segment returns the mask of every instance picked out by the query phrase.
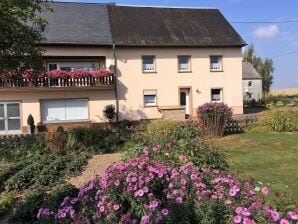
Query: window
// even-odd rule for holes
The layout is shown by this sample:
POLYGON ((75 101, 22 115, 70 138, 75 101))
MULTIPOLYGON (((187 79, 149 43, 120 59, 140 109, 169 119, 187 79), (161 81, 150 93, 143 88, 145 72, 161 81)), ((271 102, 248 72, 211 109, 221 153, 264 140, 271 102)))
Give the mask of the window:
POLYGON ((222 90, 220 89, 211 89, 211 101, 214 102, 221 102, 222 100, 222 90))
POLYGON ((48 65, 48 71, 57 70, 57 69, 65 71, 72 71, 76 70, 81 69, 89 71, 98 70, 99 68, 99 62, 74 62, 68 61, 70 62, 49 62, 48 65))
POLYGON ((158 91, 154 90, 144 90, 144 106, 156 106, 157 104, 157 96, 156 92, 158 91))
POLYGON ((213 71, 222 71, 222 56, 211 56, 210 59, 210 70, 213 71))
POLYGON ((248 84, 249 87, 253 86, 252 85, 252 81, 249 81, 248 84))
POLYGON ((41 102, 42 120, 43 122, 47 123, 55 122, 76 121, 86 121, 89 119, 88 112, 88 100, 86 99, 66 99, 64 100, 44 100, 41 102))
POLYGON ((142 58, 143 72, 154 72, 156 71, 155 64, 155 56, 143 56, 142 58))
POLYGON ((178 56, 178 71, 181 72, 189 72, 191 70, 190 61, 190 56, 178 56))

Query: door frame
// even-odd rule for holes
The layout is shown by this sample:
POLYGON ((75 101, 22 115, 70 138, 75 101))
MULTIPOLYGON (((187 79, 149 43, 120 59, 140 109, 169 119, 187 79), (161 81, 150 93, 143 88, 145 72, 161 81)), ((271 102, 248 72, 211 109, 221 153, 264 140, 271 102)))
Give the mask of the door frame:
POLYGON ((189 99, 189 116, 193 116, 193 99, 192 90, 192 86, 178 86, 178 105, 180 105, 180 95, 181 89, 188 89, 189 93, 188 95, 189 99))
POLYGON ((4 106, 4 122, 5 129, 4 131, 0 131, 0 135, 7 135, 22 134, 22 123, 21 106, 21 102, 19 101, 0 101, 0 104, 3 104, 4 106), (10 104, 18 104, 19 106, 19 117, 12 117, 20 120, 20 129, 18 130, 9 131, 8 128, 8 124, 7 109, 7 105, 10 104))

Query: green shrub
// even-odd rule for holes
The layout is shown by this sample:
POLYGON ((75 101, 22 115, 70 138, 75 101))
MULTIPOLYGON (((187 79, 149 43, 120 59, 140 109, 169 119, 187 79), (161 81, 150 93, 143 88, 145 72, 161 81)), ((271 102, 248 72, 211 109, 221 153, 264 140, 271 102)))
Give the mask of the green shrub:
POLYGON ((111 104, 112 105, 109 105, 105 106, 104 111, 103 109, 104 117, 110 121, 110 122, 114 119, 115 115, 115 106, 111 104))
MULTIPOLYGON (((202 167, 223 170, 228 170, 228 164, 224 154, 218 149, 205 143, 199 143, 192 141, 188 141, 180 140, 177 142, 168 142, 167 146, 163 147, 159 145, 152 147, 158 149, 155 153, 149 154, 149 158, 165 163, 173 164, 179 166, 183 164, 187 161, 192 161, 196 167, 204 168, 202 167)), ((144 154, 144 146, 140 144, 127 150, 126 154, 124 158, 127 161, 134 157, 139 156, 144 154)))
POLYGON ((6 214, 12 207, 13 201, 14 203, 14 198, 13 194, 9 192, 10 193, 5 193, 1 195, 0 196, 0 217, 6 214))
POLYGON ((24 197, 13 210, 11 215, 9 219, 9 223, 12 224, 19 224, 23 223, 30 224, 36 223, 36 215, 39 209, 43 204, 46 197, 46 194, 44 190, 40 189, 36 189, 36 190, 30 192, 25 195, 24 197))
POLYGON ((160 144, 164 147, 168 141, 173 141, 175 142, 181 139, 189 140, 196 139, 199 135, 199 131, 196 123, 191 121, 187 122, 181 122, 170 120, 156 120, 149 123, 146 128, 145 132, 138 132, 132 135, 131 141, 140 144, 153 146, 154 145, 160 144))
POLYGON ((71 148, 77 147, 79 149, 83 148, 84 149, 90 148, 90 149, 95 151, 96 152, 105 153, 112 152, 114 148, 114 146, 118 144, 118 138, 115 133, 114 134, 111 130, 102 128, 97 125, 95 125, 91 127, 82 127, 76 128, 69 130, 68 137, 68 147, 71 148))
POLYGON ((57 131, 53 132, 45 133, 44 137, 41 139, 42 143, 46 148, 52 152, 57 153, 65 153, 67 144, 67 141, 68 137, 67 132, 61 131, 57 131))
POLYGON ((261 117, 261 124, 267 126, 272 129, 271 130, 279 132, 293 132, 298 131, 298 110, 295 108, 287 108, 283 109, 275 109, 268 112, 261 117))
POLYGON ((73 159, 71 159, 70 163, 68 165, 68 171, 70 175, 79 175, 83 169, 84 166, 88 164, 88 160, 90 157, 91 156, 87 153, 82 153, 78 155, 75 155, 73 159))

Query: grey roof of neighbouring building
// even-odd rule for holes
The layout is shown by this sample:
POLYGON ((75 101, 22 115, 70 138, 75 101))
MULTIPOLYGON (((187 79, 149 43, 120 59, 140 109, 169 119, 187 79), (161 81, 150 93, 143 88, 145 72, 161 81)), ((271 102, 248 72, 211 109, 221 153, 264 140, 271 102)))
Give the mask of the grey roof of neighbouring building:
POLYGON ((258 72, 256 70, 251 63, 247 62, 243 62, 242 64, 243 78, 244 79, 262 79, 262 78, 258 72))
POLYGON ((110 45, 113 43, 109 21, 109 18, 106 4, 78 3, 57 2, 50 3, 50 6, 53 10, 53 12, 49 11, 42 12, 42 16, 48 23, 45 28, 44 37, 46 38, 43 43, 46 44, 69 44, 92 45, 110 45))
POLYGON ((114 43, 121 46, 175 46, 206 47, 241 47, 246 44, 237 32, 217 9, 167 8, 149 7, 120 6, 113 4, 53 2, 49 3, 55 12, 45 12, 41 15, 49 22, 46 26, 44 35, 46 39, 44 40, 43 44, 64 44, 95 45, 110 45, 114 43))

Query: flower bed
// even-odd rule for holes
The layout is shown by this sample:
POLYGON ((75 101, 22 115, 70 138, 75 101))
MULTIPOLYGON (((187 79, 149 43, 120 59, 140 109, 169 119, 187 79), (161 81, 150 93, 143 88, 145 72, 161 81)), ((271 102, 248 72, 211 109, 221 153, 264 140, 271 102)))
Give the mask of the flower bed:
POLYGON ((252 180, 244 182, 238 179, 235 175, 217 170, 201 169, 194 166, 192 162, 186 161, 184 165, 177 167, 170 164, 165 164, 149 159, 148 154, 161 150, 157 147, 151 149, 145 148, 143 156, 135 158, 125 163, 114 164, 107 169, 102 177, 93 179, 80 189, 76 198, 65 197, 58 209, 53 211, 48 208, 40 208, 37 216, 41 222, 69 222, 74 221, 80 223, 90 222, 103 223, 218 223, 295 223, 298 219, 298 214, 293 211, 278 211, 266 202, 266 198, 269 194, 269 188, 263 187, 259 193, 252 180))

